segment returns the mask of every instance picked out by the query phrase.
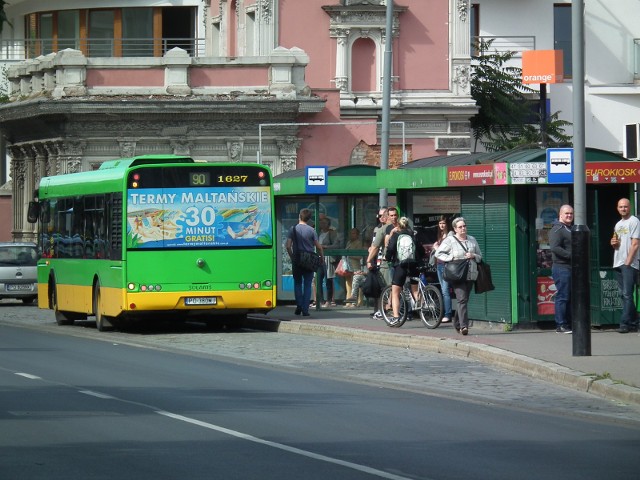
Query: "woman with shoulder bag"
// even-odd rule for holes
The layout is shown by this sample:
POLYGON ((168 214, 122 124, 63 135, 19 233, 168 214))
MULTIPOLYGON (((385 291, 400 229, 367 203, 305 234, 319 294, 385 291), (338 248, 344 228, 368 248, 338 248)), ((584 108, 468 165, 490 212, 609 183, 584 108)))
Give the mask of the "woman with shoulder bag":
MULTIPOLYGON (((444 307, 444 316, 441 323, 449 323, 452 317, 452 303, 449 284, 444 278, 443 274, 444 268, 444 261, 435 258, 436 264, 436 269, 439 283, 440 283, 444 307)), ((443 215, 439 217, 437 233, 437 241, 432 245, 434 256, 437 249, 447 236, 454 235, 450 228, 448 218, 443 215)))
POLYGON ((479 246, 475 238, 467 234, 466 223, 464 217, 457 217, 452 222, 454 234, 445 238, 440 244, 435 253, 436 258, 446 263, 458 260, 467 260, 468 267, 465 279, 455 282, 451 282, 457 301, 457 308, 455 314, 453 323, 457 331, 463 335, 467 335, 469 326, 467 306, 471 290, 478 274, 477 264, 482 261, 482 254, 479 246))

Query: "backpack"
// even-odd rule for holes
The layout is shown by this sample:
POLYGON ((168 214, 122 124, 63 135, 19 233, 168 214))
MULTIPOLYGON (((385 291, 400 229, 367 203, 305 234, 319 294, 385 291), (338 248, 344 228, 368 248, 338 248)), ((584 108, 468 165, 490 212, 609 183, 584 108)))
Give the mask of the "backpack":
POLYGON ((398 262, 416 261, 415 243, 413 238, 410 234, 403 233, 398 236, 396 247, 396 257, 398 262))

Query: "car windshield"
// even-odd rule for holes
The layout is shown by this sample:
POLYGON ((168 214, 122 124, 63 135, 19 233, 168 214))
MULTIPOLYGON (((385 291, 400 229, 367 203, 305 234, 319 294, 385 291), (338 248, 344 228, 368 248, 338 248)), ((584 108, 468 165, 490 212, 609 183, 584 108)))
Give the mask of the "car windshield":
POLYGON ((36 247, 26 246, 17 246, 0 246, 0 266, 35 266, 37 259, 36 247))

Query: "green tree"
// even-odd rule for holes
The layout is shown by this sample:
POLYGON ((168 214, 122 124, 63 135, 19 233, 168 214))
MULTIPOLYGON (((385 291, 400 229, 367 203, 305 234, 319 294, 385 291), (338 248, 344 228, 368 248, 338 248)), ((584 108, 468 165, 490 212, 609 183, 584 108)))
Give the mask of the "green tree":
POLYGON ((7 2, 3 0, 0 0, 0 34, 2 33, 5 22, 6 23, 11 26, 12 26, 7 17, 4 9, 7 2))
MULTIPOLYGON (((470 121, 475 141, 474 152, 477 148, 478 142, 488 151, 495 151, 514 148, 521 145, 542 143, 541 118, 539 114, 535 123, 531 123, 532 102, 526 96, 536 91, 521 82, 522 68, 506 65, 517 53, 511 51, 503 52, 491 51, 492 40, 480 42, 474 49, 479 53, 473 56, 474 69, 471 76, 471 94, 480 110, 470 121)), ((546 125, 547 145, 552 146, 566 145, 572 139, 564 133, 564 128, 571 123, 558 119, 559 111, 551 115, 546 125)))

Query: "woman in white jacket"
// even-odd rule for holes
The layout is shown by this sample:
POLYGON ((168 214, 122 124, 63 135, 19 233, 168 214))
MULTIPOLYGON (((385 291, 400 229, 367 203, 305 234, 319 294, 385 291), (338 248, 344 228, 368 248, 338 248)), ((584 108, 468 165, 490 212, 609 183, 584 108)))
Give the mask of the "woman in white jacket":
POLYGON ((477 265, 482 259, 482 254, 479 246, 475 238, 467 234, 466 223, 464 217, 457 217, 452 222, 454 234, 445 238, 438 247, 435 253, 436 258, 445 262, 445 263, 453 260, 469 259, 469 266, 466 280, 454 283, 452 285, 457 301, 457 306, 453 322, 457 331, 463 335, 467 335, 469 326, 467 306, 472 286, 478 275, 477 265))

